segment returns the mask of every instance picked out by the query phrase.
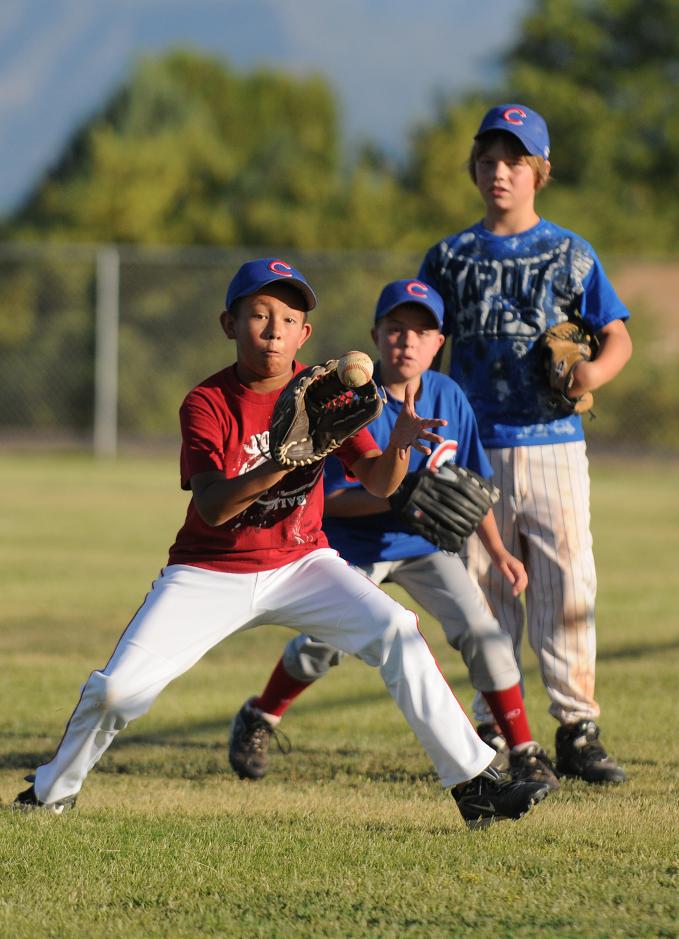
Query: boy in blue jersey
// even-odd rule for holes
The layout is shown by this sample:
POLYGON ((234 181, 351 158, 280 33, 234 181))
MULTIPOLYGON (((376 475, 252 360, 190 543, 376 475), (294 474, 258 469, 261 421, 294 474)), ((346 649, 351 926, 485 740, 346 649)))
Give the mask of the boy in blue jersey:
MULTIPOLYGON (((559 786, 546 753, 533 738, 527 720, 519 683, 520 676, 510 641, 482 602, 458 555, 439 551, 433 544, 412 532, 387 499, 374 498, 356 479, 348 479, 339 461, 331 457, 326 464, 324 529, 330 543, 340 555, 378 584, 389 580, 400 585, 442 624, 448 642, 462 653, 474 687, 484 696, 508 744, 506 757, 513 779, 547 783, 553 790, 559 786)), ((385 388, 387 400, 381 415, 368 426, 378 444, 385 445, 404 403, 406 385, 411 384, 419 409, 448 422, 437 430, 444 439, 429 456, 411 450, 409 472, 437 468, 450 459, 486 477, 493 473, 481 445, 473 412, 457 384, 448 377, 428 369, 444 341, 440 328, 443 320, 443 301, 433 288, 413 279, 388 283, 378 299, 372 336, 380 353, 374 379, 385 388)), ((294 698, 341 661, 342 652, 302 634, 288 643, 262 694, 243 705, 232 725, 229 758, 239 776, 260 779, 267 771, 269 739, 281 717, 294 698)), ((491 509, 479 527, 479 535, 509 593, 518 598, 527 583, 524 567, 502 544, 491 509)))
MULTIPOLYGON (((503 499, 494 508, 503 542, 525 563, 529 578, 525 607, 505 589, 480 539, 474 535, 466 544, 466 567, 504 630, 512 637, 518 662, 523 625, 527 618, 529 641, 538 658, 542 679, 551 699, 550 712, 560 723, 556 734, 557 772, 593 782, 624 782, 625 774, 602 746, 596 721, 601 711, 594 697, 596 580, 589 515, 589 476, 582 421, 574 402, 617 376, 631 355, 631 342, 624 321, 630 316, 613 289, 593 248, 577 235, 541 218, 535 211, 535 195, 549 181, 549 134, 543 117, 522 104, 506 104, 491 108, 481 123, 470 154, 469 172, 486 206, 483 220, 433 246, 425 257, 418 276, 439 291, 445 303, 444 333, 452 338, 451 374, 470 400, 503 499), (547 328, 567 320, 580 321, 598 340, 598 351, 591 361, 577 364, 569 392, 574 406, 555 404, 547 380, 540 341, 547 328)), ((477 695, 474 708, 482 738, 497 741, 498 730, 484 701, 477 695)))

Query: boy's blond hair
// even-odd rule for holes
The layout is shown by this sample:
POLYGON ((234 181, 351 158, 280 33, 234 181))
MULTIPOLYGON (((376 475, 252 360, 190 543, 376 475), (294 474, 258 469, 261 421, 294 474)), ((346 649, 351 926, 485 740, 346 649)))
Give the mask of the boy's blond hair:
POLYGON ((527 154, 523 145, 520 140, 510 133, 500 130, 495 132, 491 131, 483 134, 480 138, 474 140, 468 162, 468 170, 472 181, 476 184, 475 162, 497 141, 501 141, 515 158, 522 157, 526 164, 530 166, 533 171, 536 193, 544 188, 550 181, 549 167, 547 161, 541 156, 527 154))

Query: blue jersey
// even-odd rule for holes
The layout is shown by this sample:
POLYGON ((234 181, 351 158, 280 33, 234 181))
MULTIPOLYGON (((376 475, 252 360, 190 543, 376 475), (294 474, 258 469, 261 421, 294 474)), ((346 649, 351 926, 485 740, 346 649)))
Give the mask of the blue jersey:
POLYGON ((630 315, 612 287, 593 248, 578 235, 542 219, 534 227, 517 235, 499 236, 490 233, 479 223, 437 244, 428 251, 418 276, 441 294, 445 304, 444 332, 453 338, 451 375, 465 391, 476 416, 483 445, 493 448, 554 443, 584 439, 582 421, 579 415, 562 416, 553 406, 538 341, 548 327, 580 315, 593 334, 615 319, 626 320, 630 315))
MULTIPOLYGON (((417 471, 427 466, 437 466, 451 460, 486 477, 493 476, 493 470, 482 448, 474 415, 468 402, 458 385, 448 377, 436 372, 428 371, 422 374, 420 394, 416 402, 417 412, 422 416, 447 419, 448 424, 436 431, 445 439, 428 457, 411 447, 409 472, 417 471)), ((351 564, 362 566, 384 560, 398 560, 430 554, 437 550, 428 540, 407 531, 395 513, 388 512, 382 514, 351 518, 324 517, 323 527, 331 546, 351 564)), ((380 448, 385 449, 403 404, 387 394, 387 401, 380 416, 367 426, 380 448)), ((330 457, 326 460, 324 482, 326 495, 339 489, 361 488, 357 480, 347 478, 338 458, 330 457)), ((379 364, 375 373, 375 381, 380 384, 379 364)))

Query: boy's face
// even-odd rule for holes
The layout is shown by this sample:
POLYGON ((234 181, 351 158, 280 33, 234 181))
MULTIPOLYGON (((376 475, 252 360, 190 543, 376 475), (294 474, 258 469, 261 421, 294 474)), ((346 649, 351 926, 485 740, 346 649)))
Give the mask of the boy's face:
POLYGON ((483 149, 475 161, 476 184, 485 203, 487 211, 494 215, 533 207, 535 195, 535 173, 522 154, 499 136, 488 147, 483 149))
POLYGON ((301 293, 291 286, 277 282, 237 301, 235 311, 223 312, 221 320, 226 335, 236 341, 238 370, 242 382, 281 379, 281 385, 289 381, 292 363, 298 351, 311 335, 311 326, 306 320, 306 307, 301 293))
POLYGON ((406 382, 417 378, 430 367, 434 357, 445 341, 433 315, 419 304, 409 303, 397 306, 374 326, 371 335, 379 351, 379 355, 382 380, 387 384, 406 382))

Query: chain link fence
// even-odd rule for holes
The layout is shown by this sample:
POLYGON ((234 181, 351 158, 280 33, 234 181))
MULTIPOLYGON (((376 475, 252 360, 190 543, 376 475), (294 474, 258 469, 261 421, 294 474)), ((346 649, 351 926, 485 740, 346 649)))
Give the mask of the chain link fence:
MULTIPOLYGON (((102 455, 113 455, 119 448, 176 446, 179 438, 177 411, 188 388, 233 360, 233 349, 218 324, 228 282, 239 265, 253 256, 278 255, 275 249, 158 248, 8 243, 0 246, 0 439, 5 447, 87 447, 102 455)), ((678 344, 670 320, 665 325, 654 310, 635 309, 630 329, 635 343, 634 359, 618 379, 596 395, 595 419, 586 423, 590 447, 624 447, 679 454, 678 344)), ((384 282, 416 273, 421 256, 382 252, 303 253, 286 251, 285 258, 302 269, 319 294, 320 307, 312 313, 314 332, 303 354, 308 363, 335 356, 350 348, 372 349, 370 330, 375 300, 384 282)))

